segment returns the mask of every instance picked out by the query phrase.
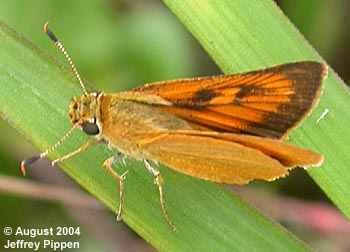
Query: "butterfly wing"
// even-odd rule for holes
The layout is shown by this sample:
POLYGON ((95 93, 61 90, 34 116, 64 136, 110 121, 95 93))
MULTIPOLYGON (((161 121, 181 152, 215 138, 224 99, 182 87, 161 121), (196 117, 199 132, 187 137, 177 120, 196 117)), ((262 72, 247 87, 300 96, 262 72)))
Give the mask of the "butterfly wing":
POLYGON ((322 156, 312 152, 289 144, 281 140, 264 138, 253 136, 229 133, 186 131, 170 131, 154 135, 150 134, 140 135, 138 143, 147 154, 149 159, 157 160, 173 169, 188 175, 207 180, 232 184, 247 184, 250 180, 257 179, 271 181, 288 174, 288 170, 297 167, 301 167, 316 166, 321 164, 323 160, 322 156))
POLYGON ((313 106, 317 103, 322 89, 321 84, 327 72, 326 65, 314 62, 298 62, 241 74, 216 76, 169 81, 150 84, 132 90, 144 94, 155 95, 169 101, 171 105, 158 104, 162 109, 178 116, 190 122, 216 131, 240 133, 273 138, 285 138, 292 129, 309 113, 313 106))

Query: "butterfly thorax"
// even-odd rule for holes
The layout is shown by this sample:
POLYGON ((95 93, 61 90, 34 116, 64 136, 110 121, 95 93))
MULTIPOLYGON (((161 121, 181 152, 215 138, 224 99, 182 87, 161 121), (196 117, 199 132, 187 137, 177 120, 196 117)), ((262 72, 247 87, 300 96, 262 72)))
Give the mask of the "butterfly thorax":
POLYGON ((142 139, 159 135, 170 130, 189 130, 193 129, 191 124, 184 120, 163 110, 158 107, 168 103, 155 95, 150 95, 143 97, 136 93, 130 92, 123 92, 114 94, 96 93, 85 94, 80 97, 74 97, 71 102, 69 112, 70 120, 74 126, 81 129, 89 135, 95 136, 99 139, 103 139, 111 145, 126 154, 136 157, 144 157, 139 148, 139 143, 142 139))

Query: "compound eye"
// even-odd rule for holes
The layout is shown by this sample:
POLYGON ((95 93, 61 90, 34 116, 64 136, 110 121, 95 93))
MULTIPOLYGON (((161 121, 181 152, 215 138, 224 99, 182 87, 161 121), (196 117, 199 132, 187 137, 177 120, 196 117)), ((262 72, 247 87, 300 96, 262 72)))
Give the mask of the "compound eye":
POLYGON ((98 126, 95 123, 85 122, 83 123, 82 124, 82 129, 86 134, 91 135, 95 135, 99 134, 99 130, 98 126))

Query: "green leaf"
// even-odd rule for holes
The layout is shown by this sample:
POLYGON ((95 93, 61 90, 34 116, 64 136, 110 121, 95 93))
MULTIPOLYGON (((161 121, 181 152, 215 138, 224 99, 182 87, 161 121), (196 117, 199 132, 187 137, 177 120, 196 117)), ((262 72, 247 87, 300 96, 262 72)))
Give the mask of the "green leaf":
MULTIPOLYGON (((160 169, 164 179, 164 190, 167 209, 170 216, 177 227, 177 232, 172 232, 163 217, 159 203, 157 188, 152 182, 152 177, 139 162, 129 161, 126 167, 116 164, 115 170, 122 174, 126 169, 130 170, 125 183, 125 202, 123 220, 138 233, 157 248, 164 251, 239 251, 254 250, 293 251, 309 251, 307 247, 287 233, 284 229, 270 221, 223 188, 218 184, 197 180, 162 167, 160 169)), ((42 151, 60 138, 71 128, 66 111, 72 96, 82 94, 70 70, 58 63, 2 23, 0 30, 0 68, 1 88, 0 105, 1 115, 35 144, 42 151)), ((214 1, 168 1, 167 3, 179 17, 213 56, 210 46, 222 52, 214 58, 225 72, 235 72, 298 60, 317 59, 299 35, 295 36, 295 30, 289 28, 296 44, 289 42, 296 53, 302 50, 299 57, 280 60, 273 47, 275 39, 279 40, 279 31, 285 33, 289 24, 282 15, 272 4, 256 3, 256 14, 253 7, 246 9, 249 1, 243 1, 237 6, 232 2, 221 1, 223 7, 217 6, 214 1), (255 30, 250 35, 251 21, 246 15, 252 17, 261 29, 265 18, 272 24, 277 23, 279 28, 268 33, 270 42, 260 45, 267 51, 261 52, 271 56, 266 58, 245 39, 251 38, 259 44, 265 35, 255 30), (213 22, 221 32, 216 35, 208 32, 213 29, 213 22), (242 36, 247 32, 244 42, 237 35, 238 30, 242 36), (242 19, 244 21, 239 30, 239 23, 235 22, 242 19), (232 31, 236 40, 229 39, 232 31)), ((73 178, 115 212, 118 208, 118 183, 105 172, 101 165, 112 153, 105 148, 96 146, 77 156, 62 163, 62 168, 73 178)), ((336 116, 336 107, 331 106, 323 96, 317 111, 293 135, 293 140, 322 153, 329 159, 334 154, 329 154, 317 140, 329 144, 329 140, 313 133, 311 129, 315 128, 315 121, 325 108, 330 108, 330 113, 316 125, 317 131, 328 123, 345 121, 346 117, 336 116)), ((78 131, 49 157, 54 159, 74 150, 90 138, 78 131)), ((335 196, 339 191, 346 195, 343 184, 349 176, 343 175, 337 180, 329 180, 329 187, 333 188, 335 196), (330 183, 339 181, 341 190, 330 183)), ((328 92, 340 93, 333 88, 339 81, 333 75, 327 80, 324 97, 328 92), (327 88, 332 77, 332 89, 327 88)), ((344 87, 344 98, 338 95, 334 98, 345 106, 350 107, 345 98, 350 94, 344 87)), ((326 170, 332 172, 334 168, 330 163, 325 163, 323 167, 315 170, 315 177, 320 177, 316 170, 326 170)), ((344 162, 345 154, 341 162, 349 164, 349 160, 344 162)), ((287 57, 285 50, 281 57, 287 57)), ((344 201, 343 206, 350 203, 344 201)))

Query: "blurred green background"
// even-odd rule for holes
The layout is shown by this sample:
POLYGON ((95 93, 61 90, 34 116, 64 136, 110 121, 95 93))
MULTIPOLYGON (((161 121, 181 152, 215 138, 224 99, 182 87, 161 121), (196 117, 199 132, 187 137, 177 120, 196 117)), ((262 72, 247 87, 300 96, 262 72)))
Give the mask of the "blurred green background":
MULTIPOLYGON (((70 54, 81 75, 99 90, 106 92, 116 92, 129 89, 149 82, 186 77, 216 74, 220 72, 199 45, 161 1, 152 0, 126 1, 109 0, 104 1, 62 0, 49 1, 41 0, 0 0, 0 19, 8 24, 55 57, 65 61, 61 54, 42 31, 43 24, 49 19, 51 29, 55 32, 70 54)), ((0 227, 11 226, 32 227, 80 226, 82 234, 78 237, 81 247, 79 251, 149 251, 154 249, 121 223, 114 223, 114 215, 88 195, 82 194, 81 189, 57 168, 51 169, 49 161, 42 161, 32 166, 28 176, 23 178, 19 171, 19 163, 23 159, 38 152, 35 148, 5 122, 0 120, 1 135, 0 142, 0 227), (44 187, 31 188, 38 183, 44 187)), ((306 38, 345 81, 349 84, 350 42, 349 19, 350 3, 345 0, 281 0, 276 2, 306 38)), ((309 245, 320 251, 343 251, 350 250, 350 243, 345 237, 350 235, 349 225, 332 232, 312 226, 275 211, 257 200, 257 196, 243 188, 232 187, 235 191, 284 224, 295 234, 309 245)), ((287 178, 274 183, 255 183, 247 190, 265 189, 269 199, 277 202, 299 198, 299 202, 318 209, 316 202, 324 202, 323 207, 332 206, 305 172, 296 170, 287 178)), ((341 220, 340 216, 330 210, 330 216, 341 220)), ((4 237, 1 229, 0 237, 4 237)))

